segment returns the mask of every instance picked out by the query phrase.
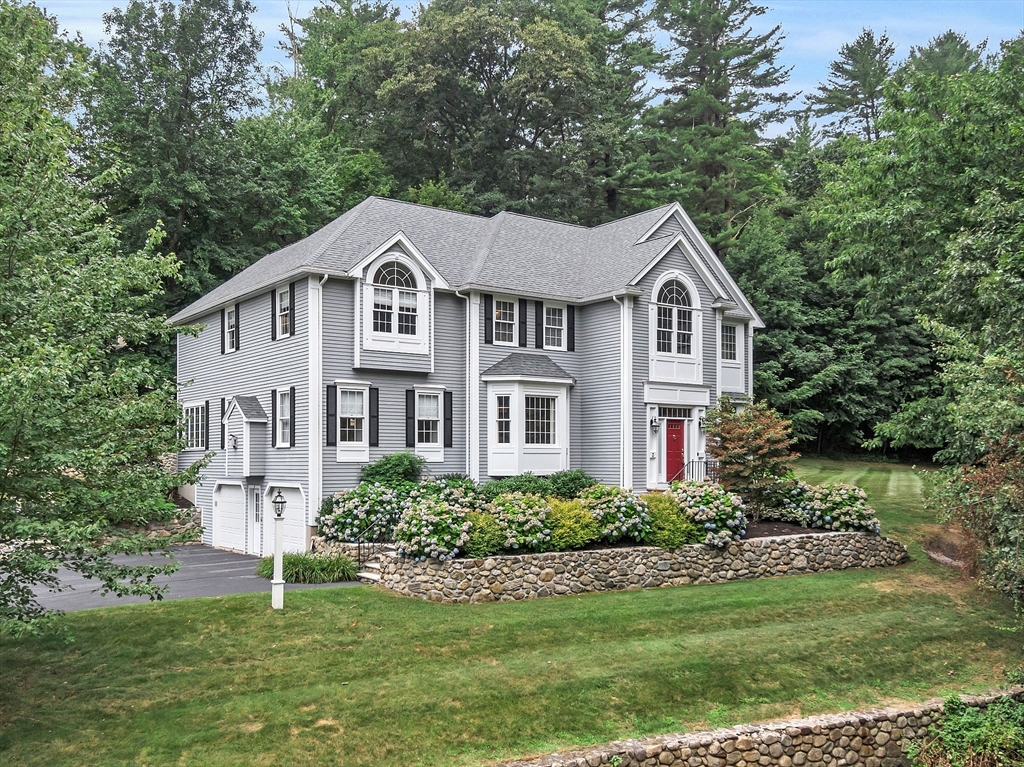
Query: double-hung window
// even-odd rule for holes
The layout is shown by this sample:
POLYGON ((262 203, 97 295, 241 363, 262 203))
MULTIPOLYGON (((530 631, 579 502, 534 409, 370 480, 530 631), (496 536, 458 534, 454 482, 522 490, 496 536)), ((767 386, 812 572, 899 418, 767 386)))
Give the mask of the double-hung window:
POLYGON ((360 389, 356 390, 338 389, 338 415, 339 419, 338 440, 339 446, 349 446, 362 445, 366 442, 364 429, 365 407, 365 390, 360 389))
POLYGON ((657 303, 657 325, 656 348, 657 352, 690 357, 693 353, 693 310, 688 290, 679 280, 671 280, 664 284, 659 292, 657 303))
POLYGON ((278 400, 276 409, 277 419, 275 426, 277 433, 276 445, 280 447, 285 447, 290 446, 293 426, 291 419, 291 392, 287 389, 277 391, 278 400))
POLYGON ((544 347, 547 349, 564 349, 564 329, 565 309, 561 307, 544 306, 544 347))
POLYGON ((721 356, 723 360, 733 361, 737 361, 737 327, 734 325, 722 325, 721 348, 721 356))
POLYGON ((440 445, 440 394, 417 392, 416 415, 416 447, 423 446, 436 447, 440 445))
POLYGON ((291 321, 291 291, 289 287, 276 289, 275 314, 276 332, 277 338, 287 337, 292 333, 291 321))
POLYGON ((225 334, 224 343, 224 350, 227 352, 232 352, 238 349, 238 324, 237 311, 235 306, 231 306, 226 309, 224 313, 224 330, 225 334))
POLYGON ((416 336, 418 331, 418 298, 416 277, 408 267, 397 261, 389 261, 380 266, 376 272, 373 282, 373 332, 384 334, 396 333, 401 336, 416 336))
POLYGON ((497 299, 494 303, 494 330, 493 335, 495 343, 516 344, 516 301, 497 299))
POLYGON ((186 449, 191 450, 206 449, 207 427, 207 413, 205 404, 184 406, 185 435, 186 449))

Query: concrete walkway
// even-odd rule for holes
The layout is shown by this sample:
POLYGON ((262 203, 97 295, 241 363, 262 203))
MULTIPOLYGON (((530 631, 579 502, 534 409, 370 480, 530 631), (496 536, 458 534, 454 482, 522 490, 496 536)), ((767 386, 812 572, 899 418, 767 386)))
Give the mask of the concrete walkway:
MULTIPOLYGON (((154 583, 169 585, 163 600, 223 596, 266 591, 268 602, 270 598, 270 581, 256 575, 257 557, 230 552, 199 545, 174 547, 174 556, 181 564, 177 572, 169 576, 158 576, 154 583)), ((72 611, 123 604, 150 602, 146 597, 118 597, 112 594, 101 596, 97 582, 68 571, 61 571, 62 581, 72 589, 55 593, 44 590, 36 591, 41 604, 50 610, 72 611)), ((136 555, 115 558, 118 563, 162 565, 168 561, 162 556, 136 555)), ((360 585, 358 581, 338 584, 286 584, 285 591, 360 585)))

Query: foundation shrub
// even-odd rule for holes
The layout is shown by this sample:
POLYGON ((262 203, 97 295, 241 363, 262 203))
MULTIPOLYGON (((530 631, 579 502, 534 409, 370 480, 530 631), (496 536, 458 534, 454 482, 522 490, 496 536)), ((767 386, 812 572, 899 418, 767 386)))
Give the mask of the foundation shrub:
POLYGON ((402 452, 386 456, 365 466, 362 470, 360 479, 366 482, 395 486, 403 482, 416 482, 420 480, 425 462, 421 457, 409 452, 402 452))
POLYGON ((465 515, 471 525, 465 546, 465 554, 471 558, 482 558, 500 552, 505 544, 506 538, 505 530, 496 518, 487 511, 474 511, 465 515))
POLYGON ((339 492, 324 499, 318 524, 320 534, 327 540, 353 542, 359 539, 380 541, 391 540, 395 526, 399 521, 407 499, 416 486, 410 482, 399 480, 390 485, 377 482, 363 482, 352 489, 339 492))
POLYGON ((429 557, 447 561, 459 556, 468 541, 471 524, 461 506, 455 503, 450 503, 438 495, 424 494, 407 506, 394 530, 394 538, 398 552, 403 555, 421 561, 429 557))
POLYGON ((540 495, 515 492, 499 495, 490 502, 489 512, 497 519, 505 534, 504 548, 515 552, 524 549, 536 551, 545 551, 551 549, 551 532, 546 520, 551 508, 547 500, 540 495))
POLYGON ((676 549, 686 545, 702 542, 705 536, 703 531, 684 513, 671 493, 650 493, 641 497, 647 503, 651 529, 644 539, 645 543, 667 549, 676 549))
MULTIPOLYGON (((303 554, 289 553, 282 556, 282 568, 283 578, 286 583, 298 583, 307 584, 330 583, 355 580, 357 569, 355 562, 345 554, 303 554)), ((262 557, 258 563, 257 574, 261 577, 268 579, 273 577, 273 557, 262 557)))
POLYGON ((671 493, 683 514, 689 519, 704 533, 703 542, 710 546, 721 548, 726 546, 732 541, 739 541, 745 533, 747 523, 743 502, 739 496, 730 494, 720 484, 704 481, 700 482, 680 481, 672 483, 671 493))
POLYGON ((437 478, 427 478, 418 484, 411 487, 403 503, 403 508, 408 508, 416 505, 426 498, 432 498, 444 501, 463 514, 482 509, 486 506, 486 502, 473 481, 467 481, 458 476, 452 477, 447 475, 437 478))
POLYGON ((488 482, 483 485, 480 490, 488 501, 492 501, 498 496, 504 494, 531 494, 546 497, 553 494, 550 480, 546 477, 540 477, 528 472, 517 476, 505 478, 488 482))
POLYGON ((601 539, 611 543, 626 539, 631 539, 638 542, 644 540, 650 529, 646 503, 638 496, 630 491, 614 486, 595 485, 583 491, 580 496, 583 506, 588 510, 599 525, 601 539))
POLYGON ((950 697, 944 702, 945 718, 940 726, 931 728, 929 735, 921 745, 913 744, 907 752, 916 767, 995 767, 1024 764, 1024 704, 1010 699, 999 700, 982 709, 965 705, 958 697, 950 697))
POLYGON ((548 499, 550 510, 546 519, 551 532, 551 549, 557 551, 567 551, 582 548, 588 544, 599 539, 602 530, 598 522, 580 500, 576 499, 569 500, 553 497, 548 499))
POLYGON ((578 470, 565 470, 554 473, 547 478, 551 486, 550 495, 562 499, 569 500, 577 498, 584 490, 598 483, 595 479, 585 472, 578 470))

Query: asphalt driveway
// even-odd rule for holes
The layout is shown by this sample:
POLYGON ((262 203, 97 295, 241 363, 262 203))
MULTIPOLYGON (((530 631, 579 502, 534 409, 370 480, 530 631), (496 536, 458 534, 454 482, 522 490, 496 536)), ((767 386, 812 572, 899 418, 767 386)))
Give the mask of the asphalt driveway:
MULTIPOLYGON (((269 604, 270 594, 270 581, 256 575, 257 557, 230 552, 199 545, 174 547, 175 558, 181 563, 178 571, 169 576, 160 576, 153 582, 168 585, 164 600, 222 596, 266 591, 269 604)), ((100 595, 97 581, 84 578, 74 572, 62 571, 62 582, 72 589, 55 593, 44 590, 37 591, 38 600, 48 609, 72 611, 122 604, 150 602, 146 597, 118 597, 112 594, 100 595)), ((118 557, 116 561, 133 564, 164 564, 166 560, 160 556, 141 555, 118 557)), ((286 584, 285 591, 290 590, 360 585, 358 581, 341 584, 286 584)))

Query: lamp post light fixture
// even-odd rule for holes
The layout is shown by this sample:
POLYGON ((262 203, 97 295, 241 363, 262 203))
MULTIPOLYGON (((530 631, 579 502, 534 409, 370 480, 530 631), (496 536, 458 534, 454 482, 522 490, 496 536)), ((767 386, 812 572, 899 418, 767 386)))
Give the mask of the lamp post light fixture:
POLYGON ((272 583, 272 609, 278 610, 283 608, 284 589, 283 570, 283 525, 286 502, 279 488, 271 502, 274 509, 275 518, 274 525, 274 569, 272 583))

